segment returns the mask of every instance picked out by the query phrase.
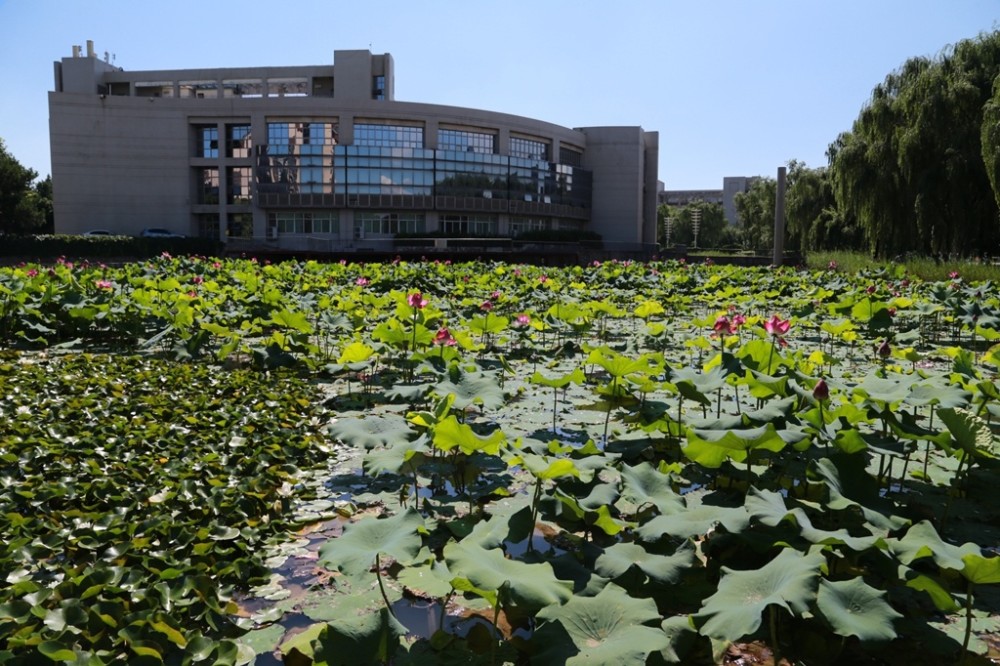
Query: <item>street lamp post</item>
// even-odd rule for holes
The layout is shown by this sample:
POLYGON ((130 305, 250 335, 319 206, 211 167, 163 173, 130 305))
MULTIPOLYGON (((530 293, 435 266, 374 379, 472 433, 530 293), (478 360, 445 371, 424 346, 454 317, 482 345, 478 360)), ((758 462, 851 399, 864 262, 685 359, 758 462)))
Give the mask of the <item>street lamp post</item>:
POLYGON ((697 248, 698 246, 698 238, 700 227, 702 211, 699 207, 691 211, 693 238, 692 247, 697 248))

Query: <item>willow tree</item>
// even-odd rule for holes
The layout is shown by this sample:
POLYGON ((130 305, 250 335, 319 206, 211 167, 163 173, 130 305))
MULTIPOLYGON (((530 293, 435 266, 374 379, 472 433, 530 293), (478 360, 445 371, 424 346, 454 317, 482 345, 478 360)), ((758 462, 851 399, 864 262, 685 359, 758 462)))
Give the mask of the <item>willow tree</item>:
POLYGON ((957 253, 962 255, 1000 252, 1000 226, 998 222, 998 205, 984 159, 984 111, 993 98, 993 83, 1000 71, 1000 31, 960 42, 935 59, 912 58, 873 89, 872 96, 855 121, 850 132, 843 133, 830 148, 830 175, 839 210, 847 217, 859 221, 871 252, 882 257, 908 252, 927 254, 957 253))

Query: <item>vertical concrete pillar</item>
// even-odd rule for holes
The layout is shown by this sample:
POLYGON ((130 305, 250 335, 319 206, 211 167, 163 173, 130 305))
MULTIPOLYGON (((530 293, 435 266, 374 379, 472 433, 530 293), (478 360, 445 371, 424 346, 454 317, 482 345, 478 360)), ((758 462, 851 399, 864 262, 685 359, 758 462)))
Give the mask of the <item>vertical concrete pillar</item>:
POLYGON ((785 221, 785 213, 786 166, 778 167, 777 179, 773 242, 773 258, 772 263, 777 266, 782 265, 784 249, 785 221))

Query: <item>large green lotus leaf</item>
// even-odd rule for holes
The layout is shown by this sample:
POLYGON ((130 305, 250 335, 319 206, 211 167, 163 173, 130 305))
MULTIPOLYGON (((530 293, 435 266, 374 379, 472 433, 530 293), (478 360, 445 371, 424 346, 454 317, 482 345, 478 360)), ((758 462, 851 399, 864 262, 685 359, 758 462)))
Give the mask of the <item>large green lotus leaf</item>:
POLYGON ((345 364, 362 363, 367 361, 376 353, 374 348, 362 342, 356 341, 345 346, 337 362, 341 364, 345 364))
POLYGON ((640 569, 651 579, 663 583, 675 583, 685 571, 692 566, 695 560, 695 552, 688 541, 673 554, 669 556, 650 553, 640 545, 635 543, 618 543, 609 547, 596 559, 595 570, 602 576, 613 579, 621 576, 633 567, 640 569))
POLYGON ((440 382, 434 386, 433 391, 440 396, 451 394, 455 396, 454 407, 459 410, 463 410, 474 404, 479 405, 484 409, 493 410, 501 407, 506 403, 498 378, 493 372, 468 372, 453 367, 449 379, 440 382))
POLYGON ((939 567, 953 569, 957 571, 962 571, 966 567, 963 557, 979 553, 979 548, 975 544, 967 543, 961 546, 957 546, 944 542, 930 521, 922 521, 910 527, 906 534, 901 538, 888 540, 889 550, 902 562, 908 565, 918 559, 931 557, 939 567))
POLYGON ((962 575, 972 584, 993 584, 1000 583, 1000 557, 984 557, 978 553, 970 553, 961 557, 965 567, 961 570, 962 575))
POLYGON ((542 609, 537 616, 542 623, 532 641, 541 646, 532 661, 544 664, 564 663, 568 666, 593 666, 603 664, 643 666, 651 653, 666 649, 671 643, 661 628, 645 626, 647 622, 660 621, 660 615, 653 600, 633 598, 617 585, 609 584, 593 597, 575 597, 562 606, 550 606, 542 609))
POLYGON ((738 570, 722 567, 723 574, 715 594, 707 598, 694 620, 701 634, 723 640, 731 641, 755 633, 761 624, 761 616, 768 606, 775 604, 795 614, 805 613, 815 598, 821 566, 825 563, 825 557, 817 552, 807 554, 791 549, 783 549, 779 555, 761 568, 753 570, 738 570))
POLYGON ((467 579, 477 588, 489 591, 496 591, 506 586, 513 602, 531 611, 555 604, 562 604, 572 596, 572 584, 556 578, 550 563, 527 563, 507 558, 501 549, 487 549, 463 542, 449 542, 444 549, 444 557, 450 571, 467 579))
POLYGON ((598 365, 614 378, 622 378, 630 374, 647 371, 651 368, 646 358, 633 359, 607 349, 594 349, 587 358, 586 363, 598 365))
POLYGON ((656 516, 636 530, 640 538, 645 541, 654 541, 665 535, 684 539, 703 535, 716 525, 721 523, 730 533, 739 533, 749 524, 750 517, 744 507, 725 507, 702 504, 671 514, 656 516))
POLYGON ((887 513, 893 507, 879 497, 879 488, 872 476, 867 472, 865 460, 862 456, 836 456, 836 461, 829 458, 824 458, 810 462, 807 472, 810 481, 826 484, 829 496, 825 505, 827 509, 836 511, 860 509, 865 519, 879 530, 892 530, 899 529, 907 524, 907 519, 887 513))
POLYGON ((623 465, 621 472, 623 487, 619 504, 627 503, 635 509, 629 513, 634 513, 646 506, 652 506, 660 513, 672 513, 682 510, 684 506, 682 498, 674 492, 670 484, 670 477, 657 469, 647 462, 632 467, 623 465))
POLYGON ((963 452, 970 455, 983 455, 991 457, 994 438, 989 426, 983 418, 965 410, 950 408, 939 408, 936 413, 944 423, 963 452))
POLYGON ((893 624, 894 620, 903 616, 892 608, 883 598, 885 593, 866 584, 860 576, 847 581, 833 581, 821 580, 817 594, 816 605, 819 610, 838 636, 855 636, 863 641, 882 641, 894 639, 897 634, 893 624))
POLYGON ((967 406, 972 398, 972 393, 957 386, 940 382, 936 382, 932 384, 928 383, 919 384, 913 387, 908 396, 904 399, 904 403, 916 406, 937 405, 941 407, 952 408, 967 406))
POLYGON ((554 388, 564 388, 571 383, 580 384, 584 383, 586 379, 582 369, 578 367, 568 374, 556 377, 548 377, 537 371, 527 379, 531 383, 554 388))
POLYGON ((406 635, 408 630, 384 606, 378 612, 358 615, 347 614, 329 621, 328 626, 313 643, 316 664, 324 664, 328 666, 349 666, 388 663, 400 645, 400 639, 406 635))
POLYGON ((760 490, 755 487, 751 487, 744 503, 745 507, 749 514, 766 526, 773 527, 785 520, 793 513, 786 505, 784 496, 778 492, 767 490, 760 490))
POLYGON ((914 383, 920 380, 919 376, 892 375, 892 377, 881 377, 871 372, 853 390, 853 394, 862 398, 866 398, 877 403, 890 404, 898 404, 907 398, 914 383))
POLYGON ((925 592, 930 598, 936 609, 944 613, 954 613, 960 610, 960 606, 945 585, 934 578, 925 574, 920 574, 904 565, 899 565, 899 578, 906 581, 906 586, 915 590, 925 592))
POLYGON ((525 506, 513 511, 499 511, 499 507, 493 506, 493 513, 488 520, 480 520, 476 522, 469 534, 463 538, 463 542, 470 546, 474 544, 485 549, 492 549, 500 547, 504 542, 517 543, 527 538, 533 532, 535 527, 532 523, 533 514, 530 506, 525 506))
MULTIPOLYGON (((616 535, 625 527, 625 523, 618 521, 611 515, 610 507, 617 494, 608 494, 609 490, 599 490, 597 496, 589 500, 587 506, 574 495, 568 493, 556 487, 551 495, 558 501, 553 506, 557 516, 566 518, 571 522, 583 522, 600 528, 608 535, 616 535), (597 500, 603 494, 607 494, 611 501, 607 503, 602 503, 597 500)), ((601 484, 607 486, 611 484, 601 484)))
POLYGON ((309 335, 313 334, 313 327, 309 322, 306 314, 302 312, 295 312, 285 309, 277 312, 272 316, 271 322, 280 326, 293 329, 304 334, 309 335))
POLYGON ((674 384, 686 399, 694 399, 707 405, 712 405, 711 399, 707 396, 726 386, 726 378, 722 370, 718 367, 706 372, 698 372, 695 368, 685 367, 674 369, 670 377, 670 383, 674 384), (690 394, 680 385, 689 381, 696 391, 690 394))
POLYGON ((769 423, 762 427, 738 430, 732 429, 723 430, 687 429, 687 444, 683 450, 686 456, 693 461, 706 467, 714 469, 719 467, 728 459, 740 462, 746 461, 748 451, 756 450, 781 451, 787 443, 781 438, 773 424, 769 423))
POLYGON ((363 468, 368 475, 411 473, 430 457, 431 452, 426 435, 422 436, 413 442, 403 441, 390 444, 385 448, 372 449, 365 453, 363 461, 363 468))
POLYGON ((416 432, 412 430, 403 418, 395 415, 387 417, 371 415, 363 418, 356 418, 352 417, 340 419, 330 424, 326 430, 331 436, 348 444, 367 449, 371 449, 378 446, 389 446, 408 442, 416 436, 416 432))
POLYGON ((449 451, 456 447, 467 455, 480 451, 490 455, 497 455, 501 444, 506 441, 506 437, 502 431, 497 429, 485 437, 479 437, 470 426, 459 422, 452 414, 434 426, 433 442, 435 447, 443 451, 449 451))
POLYGON ((579 505, 583 508, 589 511, 597 511, 603 507, 610 507, 618 498, 619 494, 617 484, 613 483, 598 483, 593 487, 588 495, 579 499, 579 505))
POLYGON ((386 554, 404 564, 411 562, 419 552, 422 542, 419 531, 424 525, 423 518, 414 509, 384 519, 366 518, 346 526, 342 535, 325 543, 319 550, 320 562, 325 566, 339 570, 350 576, 361 575, 368 571, 379 554, 386 554))
POLYGON ((417 566, 409 566, 402 570, 397 577, 397 581, 405 587, 416 596, 442 598, 446 597, 453 590, 450 582, 454 577, 444 562, 434 561, 417 566))

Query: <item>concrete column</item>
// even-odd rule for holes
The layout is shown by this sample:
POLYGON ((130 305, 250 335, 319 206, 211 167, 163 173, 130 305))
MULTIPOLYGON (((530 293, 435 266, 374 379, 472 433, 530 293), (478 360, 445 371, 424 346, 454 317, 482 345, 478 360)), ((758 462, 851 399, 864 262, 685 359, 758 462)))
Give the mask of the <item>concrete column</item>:
POLYGON ((785 222, 785 213, 786 166, 778 167, 775 208, 773 256, 772 263, 777 266, 782 265, 784 248, 785 222))

